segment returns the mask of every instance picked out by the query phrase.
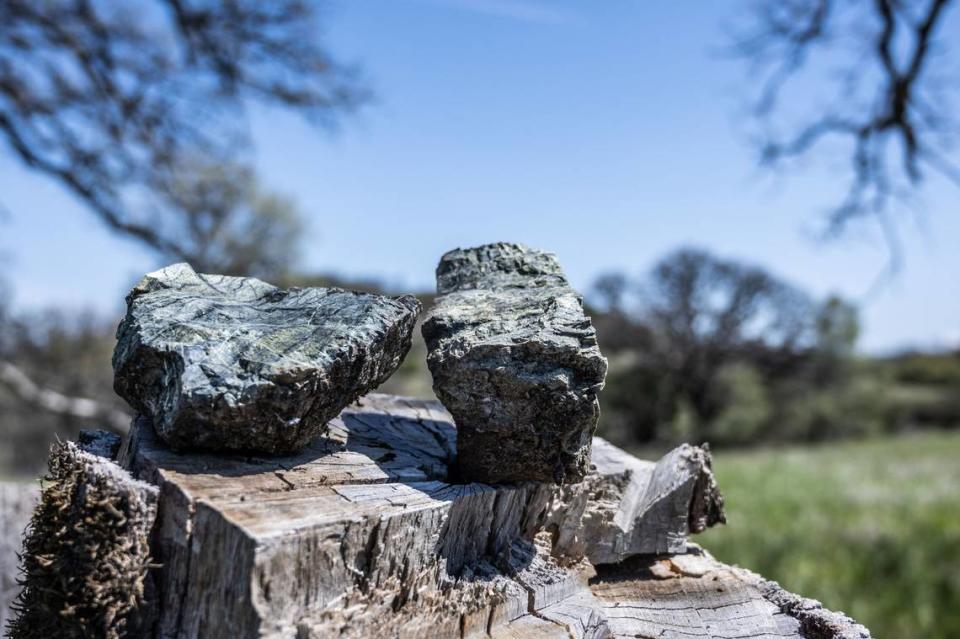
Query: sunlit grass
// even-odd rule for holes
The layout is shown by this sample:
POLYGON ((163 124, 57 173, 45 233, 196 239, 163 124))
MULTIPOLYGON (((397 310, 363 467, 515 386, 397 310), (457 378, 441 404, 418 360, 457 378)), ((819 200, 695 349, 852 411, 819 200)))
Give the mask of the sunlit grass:
POLYGON ((960 636, 960 433, 932 433, 885 439, 741 453, 717 452, 714 466, 728 505, 728 526, 709 531, 696 539, 721 559, 753 569, 789 589, 820 600, 830 608, 844 610, 869 627, 877 638, 921 637, 946 639, 960 636))

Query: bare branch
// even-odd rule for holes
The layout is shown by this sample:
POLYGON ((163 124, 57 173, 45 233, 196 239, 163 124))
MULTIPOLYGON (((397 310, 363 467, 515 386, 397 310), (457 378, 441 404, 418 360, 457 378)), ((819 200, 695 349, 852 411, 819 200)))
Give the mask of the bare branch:
POLYGON ((91 399, 68 396, 40 386, 28 377, 21 369, 9 362, 0 360, 0 383, 21 400, 40 409, 56 414, 97 421, 113 432, 120 434, 126 434, 131 421, 131 416, 124 412, 91 399))
MULTIPOLYGON (((737 53, 766 71, 755 112, 765 131, 775 130, 770 124, 788 81, 818 55, 826 55, 835 37, 857 35, 864 24, 877 25, 861 49, 870 52, 878 81, 865 93, 856 91, 862 78, 872 79, 874 70, 862 68, 861 60, 852 59, 845 81, 839 82, 833 104, 814 113, 808 121, 793 125, 795 132, 786 136, 766 134, 762 137, 760 161, 767 165, 776 165, 783 160, 807 155, 826 139, 847 145, 850 155, 850 180, 844 199, 829 212, 829 232, 840 233, 851 220, 869 215, 883 216, 889 207, 902 201, 905 194, 917 189, 931 170, 957 182, 958 175, 948 157, 958 124, 950 104, 943 100, 936 103, 921 98, 921 88, 934 82, 925 71, 929 65, 934 40, 951 0, 928 0, 907 6, 896 0, 863 0, 846 4, 835 0, 759 0, 754 7, 755 26, 735 43, 737 53), (840 7, 852 12, 844 23, 840 15, 840 7)), ((889 218, 883 218, 884 235, 890 237, 889 218)))
POLYGON ((743 35, 735 48, 739 56, 756 58, 761 62, 767 62, 780 57, 779 61, 775 62, 775 70, 769 74, 755 106, 755 111, 759 117, 766 115, 775 107, 782 87, 804 64, 809 47, 814 43, 826 38, 833 6, 831 0, 818 0, 814 2, 759 2, 755 9, 764 27, 751 34, 743 35))
POLYGON ((335 61, 321 46, 314 3, 303 0, 139 0, 130 4, 105 0, 5 0, 0 7, 0 136, 23 163, 60 183, 83 202, 112 230, 134 239, 171 258, 189 261, 193 256, 183 249, 178 233, 184 226, 176 218, 185 216, 155 189, 169 180, 183 163, 201 158, 207 163, 235 162, 248 144, 244 106, 256 102, 298 113, 317 125, 330 127, 368 98, 353 70, 335 61))

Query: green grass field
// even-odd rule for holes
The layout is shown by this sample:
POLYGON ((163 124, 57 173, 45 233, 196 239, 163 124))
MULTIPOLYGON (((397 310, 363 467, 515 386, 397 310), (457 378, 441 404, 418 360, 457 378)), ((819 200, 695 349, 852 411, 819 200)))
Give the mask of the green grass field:
POLYGON ((960 433, 927 433, 883 439, 739 453, 716 452, 715 469, 727 502, 728 525, 708 531, 696 539, 720 559, 755 570, 791 590, 822 601, 827 607, 844 611, 869 627, 877 639, 923 637, 927 639, 960 637, 960 433))

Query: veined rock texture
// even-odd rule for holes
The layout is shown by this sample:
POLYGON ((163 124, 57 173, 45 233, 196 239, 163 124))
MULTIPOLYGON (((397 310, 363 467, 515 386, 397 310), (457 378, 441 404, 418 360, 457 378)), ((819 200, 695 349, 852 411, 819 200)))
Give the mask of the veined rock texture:
POLYGON ((607 364, 598 347, 595 330, 583 310, 581 298, 568 284, 554 255, 516 244, 498 243, 471 249, 458 249, 443 255, 437 270, 438 301, 425 319, 422 330, 429 349, 428 361, 436 394, 457 421, 459 472, 462 480, 495 483, 530 480, 568 483, 581 481, 589 469, 591 440, 599 417, 598 393, 603 386, 607 364))
POLYGON ((387 379, 399 366, 410 347, 411 334, 421 305, 411 295, 393 298, 332 288, 280 289, 256 279, 199 274, 186 264, 177 264, 146 275, 127 296, 128 311, 118 330, 118 341, 113 359, 116 391, 140 413, 149 417, 159 436, 175 449, 255 450, 273 453, 297 451, 326 430, 326 424, 346 406, 387 379))

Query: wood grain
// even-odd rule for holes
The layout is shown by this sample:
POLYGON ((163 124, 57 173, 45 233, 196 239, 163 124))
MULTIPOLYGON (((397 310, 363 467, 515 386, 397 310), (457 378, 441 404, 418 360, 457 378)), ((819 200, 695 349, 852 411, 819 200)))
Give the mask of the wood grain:
POLYGON ((722 505, 704 449, 683 445, 655 463, 639 460, 596 438, 592 468, 583 484, 560 487, 543 483, 491 484, 457 482, 456 431, 452 419, 437 402, 373 394, 347 409, 331 425, 329 436, 290 456, 172 452, 159 441, 147 420, 136 420, 119 460, 137 476, 160 486, 161 500, 154 549, 163 566, 157 572, 159 615, 156 637, 261 637, 302 639, 326 637, 496 637, 500 638, 650 636, 789 637, 791 618, 761 587, 703 553, 688 556, 688 535, 722 518, 722 505), (702 622, 716 616, 716 634, 702 622), (717 575, 726 591, 717 592, 717 575), (652 569, 643 558, 656 558, 652 569))

